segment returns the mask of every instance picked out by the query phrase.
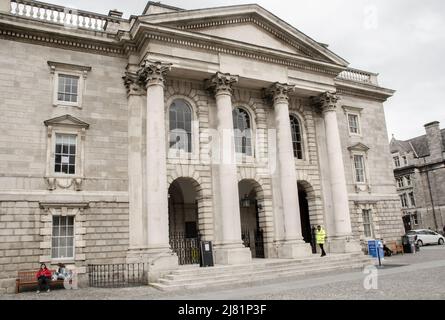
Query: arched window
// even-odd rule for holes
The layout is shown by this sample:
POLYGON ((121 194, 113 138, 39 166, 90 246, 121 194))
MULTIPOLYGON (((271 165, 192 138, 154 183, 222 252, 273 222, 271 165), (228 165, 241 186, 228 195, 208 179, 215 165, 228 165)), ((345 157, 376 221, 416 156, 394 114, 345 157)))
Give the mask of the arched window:
POLYGON ((241 153, 252 157, 252 136, 251 123, 249 115, 246 111, 240 108, 235 108, 233 111, 233 121, 235 133, 235 145, 237 153, 241 153))
POLYGON ((302 135, 300 123, 297 117, 290 115, 291 132, 292 136, 292 141, 293 147, 294 157, 298 159, 303 159, 303 148, 302 135))
POLYGON ((169 144, 171 149, 182 150, 191 153, 192 151, 192 112, 191 108, 185 100, 179 99, 178 100, 174 100, 169 109, 169 144))

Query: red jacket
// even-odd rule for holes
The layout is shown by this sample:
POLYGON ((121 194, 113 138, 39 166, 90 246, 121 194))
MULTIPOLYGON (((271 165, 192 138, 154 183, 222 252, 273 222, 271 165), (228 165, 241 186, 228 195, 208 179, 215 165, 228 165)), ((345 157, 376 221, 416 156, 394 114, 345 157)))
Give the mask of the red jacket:
POLYGON ((41 277, 42 276, 49 278, 51 278, 52 274, 50 270, 46 268, 45 269, 41 269, 37 272, 36 277, 37 279, 41 277))

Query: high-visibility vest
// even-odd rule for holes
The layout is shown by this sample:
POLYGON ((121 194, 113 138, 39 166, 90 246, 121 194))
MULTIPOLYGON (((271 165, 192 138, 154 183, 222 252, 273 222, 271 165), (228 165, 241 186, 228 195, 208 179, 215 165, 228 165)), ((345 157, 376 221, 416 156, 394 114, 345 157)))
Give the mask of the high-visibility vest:
POLYGON ((319 244, 324 244, 325 242, 326 233, 324 229, 322 227, 319 232, 318 228, 317 230, 316 228, 316 243, 319 244))

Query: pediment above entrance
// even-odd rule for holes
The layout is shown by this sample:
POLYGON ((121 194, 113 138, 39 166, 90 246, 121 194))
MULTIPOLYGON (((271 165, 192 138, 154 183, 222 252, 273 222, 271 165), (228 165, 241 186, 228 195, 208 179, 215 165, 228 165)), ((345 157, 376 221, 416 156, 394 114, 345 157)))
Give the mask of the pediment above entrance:
POLYGON ((196 10, 186 10, 143 16, 139 17, 141 23, 146 22, 152 25, 159 25, 188 32, 211 36, 220 40, 224 39, 287 53, 293 54, 310 59, 340 66, 347 66, 348 62, 329 50, 326 45, 319 43, 275 16, 257 4, 252 4, 196 10))

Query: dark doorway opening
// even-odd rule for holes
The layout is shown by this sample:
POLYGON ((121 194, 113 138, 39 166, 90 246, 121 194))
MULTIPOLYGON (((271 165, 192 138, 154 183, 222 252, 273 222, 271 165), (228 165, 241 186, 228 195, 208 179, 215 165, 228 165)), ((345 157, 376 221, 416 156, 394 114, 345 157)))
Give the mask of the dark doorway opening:
POLYGON ((178 257, 178 261, 180 265, 193 264, 200 264, 200 254, 199 245, 200 237, 199 232, 198 215, 197 194, 196 189, 190 178, 179 178, 170 185, 169 192, 169 234, 170 246, 172 250, 178 257))
POLYGON ((300 210, 301 228, 303 238, 306 243, 311 243, 312 239, 312 233, 310 219, 309 211, 309 207, 307 197, 307 193, 303 187, 299 184, 298 185, 299 206, 300 210))
POLYGON ((245 247, 249 247, 253 258, 265 258, 264 241, 264 231, 260 226, 260 209, 257 197, 257 193, 254 182, 247 180, 242 180, 239 184, 240 211, 242 239, 245 247))

